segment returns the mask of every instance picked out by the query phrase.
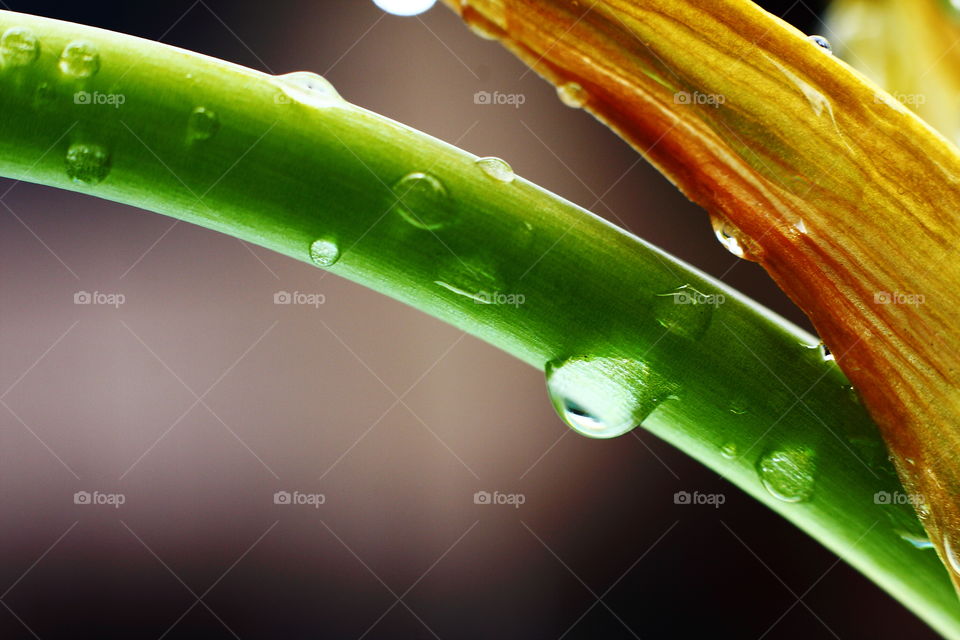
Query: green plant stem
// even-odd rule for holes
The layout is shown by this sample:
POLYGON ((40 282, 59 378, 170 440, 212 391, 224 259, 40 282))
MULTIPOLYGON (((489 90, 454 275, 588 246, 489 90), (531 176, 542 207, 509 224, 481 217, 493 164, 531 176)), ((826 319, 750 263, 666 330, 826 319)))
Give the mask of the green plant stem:
POLYGON ((336 243, 342 255, 330 270, 423 310, 497 346, 541 370, 550 362, 577 356, 598 356, 644 362, 671 391, 642 426, 698 459, 788 519, 863 572, 946 636, 960 638, 960 610, 947 575, 933 551, 914 549, 900 534, 923 535, 909 504, 876 505, 874 493, 902 491, 875 428, 836 366, 808 347, 815 339, 696 270, 574 205, 519 178, 506 184, 478 168, 476 157, 419 132, 339 100, 292 101, 277 78, 167 46, 101 30, 2 11, 0 29, 27 27, 39 38, 40 58, 23 66, 5 65, 0 80, 0 174, 81 192, 151 210, 226 233, 309 263, 311 243, 322 238, 336 243), (816 455, 811 499, 788 504, 763 487, 758 469, 770 454, 800 447, 816 455), (68 173, 68 153, 79 146, 99 148, 109 156, 109 172, 98 184, 79 184, 68 173), (65 46, 80 39, 97 46, 100 71, 86 79, 67 78, 57 64, 65 46), (677 306, 663 306, 664 296, 685 285, 703 294, 725 296, 725 301, 693 321, 677 306), (442 184, 447 197, 390 188, 404 176, 426 171, 442 184), (206 140, 190 120, 197 106, 216 113, 219 126, 206 140), (75 103, 76 91, 124 95, 122 107, 75 103), (523 295, 524 304, 480 304, 468 295, 482 292, 523 295), (399 211, 405 205, 413 212, 435 229, 414 226, 399 211), (703 329, 692 333, 665 329, 677 318, 703 329), (726 458, 721 450, 732 442, 736 454, 726 458))

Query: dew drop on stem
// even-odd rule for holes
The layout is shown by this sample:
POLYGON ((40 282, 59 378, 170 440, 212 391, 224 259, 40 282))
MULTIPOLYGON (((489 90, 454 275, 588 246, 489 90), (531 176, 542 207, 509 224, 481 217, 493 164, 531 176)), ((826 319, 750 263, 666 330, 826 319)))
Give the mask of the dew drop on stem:
POLYGON ((668 398, 672 397, 672 388, 641 361, 629 358, 584 356, 551 361, 546 368, 546 374, 548 393, 555 410, 568 425, 580 434, 594 438, 612 438, 628 432, 639 425, 668 398))
POLYGON ((74 183, 91 186, 100 183, 108 174, 110 170, 110 154, 103 146, 92 144, 77 143, 70 146, 65 157, 67 174, 74 183))
POLYGON ((65 76, 76 79, 87 79, 97 74, 101 65, 100 55, 95 45, 86 41, 75 41, 68 44, 64 49, 60 57, 58 64, 59 69, 65 76))
POLYGON ((36 37, 31 30, 23 27, 11 27, 6 30, 0 38, 0 55, 4 66, 15 67, 22 67, 30 65, 37 60, 40 52, 40 45, 36 37))
POLYGON ((438 230, 451 223, 455 214, 454 208, 446 188, 438 178, 431 174, 423 172, 414 172, 404 176, 393 185, 392 190, 397 200, 394 208, 406 222, 415 227, 426 230, 438 230))
POLYGON ((339 246, 334 239, 328 237, 324 237, 316 240, 311 244, 309 253, 312 262, 318 266, 324 268, 332 267, 339 259, 341 254, 339 246))
POLYGON ((492 157, 484 157, 476 160, 476 164, 484 174, 491 178, 500 182, 511 183, 515 177, 513 170, 509 164, 500 158, 492 157))
POLYGON ((761 483, 771 496, 783 502, 794 503, 805 502, 813 496, 816 474, 816 456, 812 449, 802 446, 795 446, 769 451, 757 461, 757 470, 761 483))

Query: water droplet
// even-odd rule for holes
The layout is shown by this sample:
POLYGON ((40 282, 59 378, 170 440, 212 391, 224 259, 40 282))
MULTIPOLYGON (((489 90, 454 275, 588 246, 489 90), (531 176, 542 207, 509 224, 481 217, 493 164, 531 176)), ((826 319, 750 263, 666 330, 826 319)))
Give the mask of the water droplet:
POLYGON ((735 442, 728 442, 722 446, 720 452, 723 457, 728 459, 732 459, 736 457, 738 453, 738 448, 735 442))
POLYGON ((687 338, 696 339, 702 336, 710 326, 715 306, 712 302, 715 298, 701 293, 688 285, 684 285, 671 292, 657 295, 654 299, 653 310, 658 323, 672 333, 687 338))
POLYGON ((546 373, 548 391, 551 401, 559 415, 571 428, 584 435, 595 438, 611 438, 624 434, 639 425, 664 401, 671 396, 672 388, 650 370, 648 366, 637 360, 613 357, 575 357, 548 363, 546 373))
POLYGON ((933 549, 936 547, 926 536, 913 534, 903 531, 896 531, 899 537, 910 544, 914 547, 922 550, 933 549))
POLYGON ((757 464, 757 468, 762 484, 772 496, 784 502, 795 503, 806 501, 813 495, 816 470, 815 452, 806 447, 798 446, 789 448, 774 450, 761 457, 757 464))
POLYGON ((40 50, 39 42, 30 29, 19 27, 11 27, 5 31, 0 39, 0 55, 2 55, 3 63, 12 67, 18 67, 30 65, 38 58, 40 50))
POLYGON ((391 14, 401 16, 413 16, 424 12, 430 9, 435 4, 436 0, 374 0, 375 4, 384 11, 391 14))
POLYGON ((852 401, 857 404, 861 404, 859 395, 853 385, 845 385, 844 388, 852 401))
POLYGON ((320 267, 327 268, 335 264, 340 259, 340 250, 338 244, 331 238, 325 237, 315 240, 310 247, 310 256, 313 263, 320 267))
POLYGON ((344 101, 331 83, 323 77, 315 73, 309 72, 295 72, 275 77, 275 82, 283 92, 275 98, 276 103, 287 104, 294 102, 320 108, 343 105, 344 101))
POLYGON ((808 349, 816 351, 822 361, 827 362, 835 361, 835 357, 829 348, 824 342, 821 341, 813 345, 803 345, 808 349))
POLYGON ((575 82, 567 82, 557 87, 557 93, 560 100, 567 106, 573 108, 582 108, 586 103, 588 99, 588 95, 585 89, 579 84, 575 82))
POLYGON ((795 230, 802 234, 807 234, 808 232, 805 222, 800 218, 793 226, 795 230))
POLYGON ((408 174, 395 183, 391 190, 397 198, 396 209, 407 222, 418 228, 428 230, 437 230, 451 222, 454 217, 454 208, 446 189, 441 181, 431 174, 420 172, 408 174))
POLYGON ((220 121, 218 116, 214 111, 202 106, 197 106, 190 114, 187 127, 188 131, 188 140, 192 142, 210 139, 218 132, 220 125, 220 121))
POLYGON ((829 41, 825 37, 818 35, 810 35, 807 39, 811 42, 824 50, 828 53, 832 54, 833 52, 832 47, 829 41))
POLYGON ((99 183, 106 177, 110 170, 110 156, 106 149, 98 145, 76 143, 70 146, 66 155, 66 172, 74 183, 89 185, 95 185, 99 183))
POLYGON ((58 65, 63 74, 79 79, 84 79, 94 76, 100 69, 100 55, 95 45, 85 41, 74 41, 67 45, 62 52, 58 65))
POLYGON ((490 177, 501 182, 510 183, 514 180, 515 175, 509 164, 503 160, 495 157, 485 157, 477 159, 476 163, 485 174, 490 177))
POLYGON ((752 261, 756 261, 757 259, 754 254, 752 243, 735 227, 720 216, 711 215, 711 223, 717 238, 724 247, 734 255, 740 258, 752 261))

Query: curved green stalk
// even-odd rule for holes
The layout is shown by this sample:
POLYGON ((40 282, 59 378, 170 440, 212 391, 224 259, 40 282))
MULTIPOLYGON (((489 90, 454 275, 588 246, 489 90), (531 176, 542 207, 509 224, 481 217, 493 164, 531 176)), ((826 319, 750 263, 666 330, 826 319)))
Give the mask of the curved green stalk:
POLYGON ((302 261, 318 264, 456 325, 550 374, 554 400, 570 423, 612 435, 637 422, 714 469, 815 537, 894 595, 943 634, 960 639, 960 612, 948 577, 933 552, 916 548, 906 540, 923 532, 902 492, 878 434, 837 367, 812 346, 814 339, 712 279, 574 205, 516 177, 498 162, 487 162, 419 132, 342 101, 320 77, 303 74, 277 78, 170 47, 96 29, 0 11, 3 63, 0 81, 0 174, 78 191, 170 215, 250 241, 302 261))

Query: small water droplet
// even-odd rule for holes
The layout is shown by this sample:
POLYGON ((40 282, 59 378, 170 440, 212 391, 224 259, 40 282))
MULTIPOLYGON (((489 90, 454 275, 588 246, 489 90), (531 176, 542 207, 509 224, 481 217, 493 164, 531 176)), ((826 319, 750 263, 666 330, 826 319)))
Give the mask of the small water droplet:
POLYGON ((861 403, 859 395, 853 385, 844 385, 844 388, 852 401, 857 404, 861 403))
POLYGON ((220 125, 220 121, 218 116, 214 111, 202 106, 197 106, 189 115, 187 129, 188 131, 187 136, 189 141, 200 141, 210 139, 218 132, 220 125))
POLYGON ((896 531, 899 537, 910 544, 914 547, 921 550, 934 549, 935 545, 926 536, 913 534, 903 531, 896 531))
POLYGON ((110 170, 110 156, 106 149, 98 145, 77 143, 70 146, 66 155, 66 172, 73 182, 92 186, 98 184, 106 177, 110 170))
POLYGON ((832 47, 829 41, 825 37, 818 35, 810 35, 807 39, 811 42, 827 52, 831 54, 833 53, 832 47))
POLYGON ((650 370, 647 365, 637 360, 625 358, 588 356, 569 358, 548 363, 546 368, 547 388, 552 403, 558 414, 571 428, 584 435, 595 438, 612 438, 623 434, 638 426, 663 402, 672 395, 672 388, 650 370))
POLYGON ((816 352, 822 361, 827 362, 831 362, 835 361, 835 357, 827 345, 822 340, 816 344, 812 345, 802 345, 805 347, 816 352))
POLYGON ((813 495, 816 471, 816 461, 814 452, 806 447, 798 446, 772 451, 762 456, 756 466, 763 486, 773 497, 784 502, 792 503, 805 502, 813 495))
POLYGON ((731 253, 737 257, 752 261, 756 261, 757 259, 754 254, 752 243, 735 227, 720 216, 711 215, 711 223, 717 238, 724 247, 731 253))
POLYGON ((736 457, 738 453, 738 448, 735 442, 728 442, 722 446, 720 452, 723 457, 728 459, 732 459, 736 457))
POLYGON ((503 183, 511 183, 515 177, 513 170, 509 164, 500 158, 492 157, 486 157, 476 160, 477 166, 488 176, 503 183))
POLYGON ((807 234, 808 232, 806 225, 803 219, 799 219, 793 226, 795 230, 802 234, 807 234))
POLYGON ((333 266, 340 259, 340 250, 338 244, 331 238, 325 237, 315 240, 310 247, 310 256, 313 263, 320 267, 325 268, 333 266))
POLYGON ((13 67, 20 67, 30 65, 38 58, 40 50, 39 42, 31 30, 23 27, 11 27, 6 30, 0 39, 0 52, 4 64, 13 67))
POLYGON ((657 295, 654 299, 653 310, 658 323, 672 333, 687 338, 696 339, 705 334, 711 323, 715 306, 713 302, 716 297, 705 295, 688 285, 683 285, 673 291, 657 295))
POLYGON ((447 191, 442 182, 430 173, 415 172, 406 175, 394 184, 392 190, 398 201, 394 207, 406 221, 417 228, 428 230, 437 230, 450 223, 454 217, 454 208, 447 191))
POLYGON ((589 97, 585 89, 579 84, 575 82, 568 82, 557 86, 557 94, 560 100, 567 106, 573 108, 582 108, 586 103, 589 97))
POLYGON ((285 104, 295 102, 321 108, 346 104, 333 85, 323 77, 313 72, 294 72, 283 75, 275 76, 274 80, 281 90, 281 94, 275 97, 276 103, 285 104))
POLYGON ((85 41, 74 41, 67 45, 62 52, 58 65, 62 73, 73 78, 82 79, 93 77, 100 69, 100 55, 95 45, 85 41))

